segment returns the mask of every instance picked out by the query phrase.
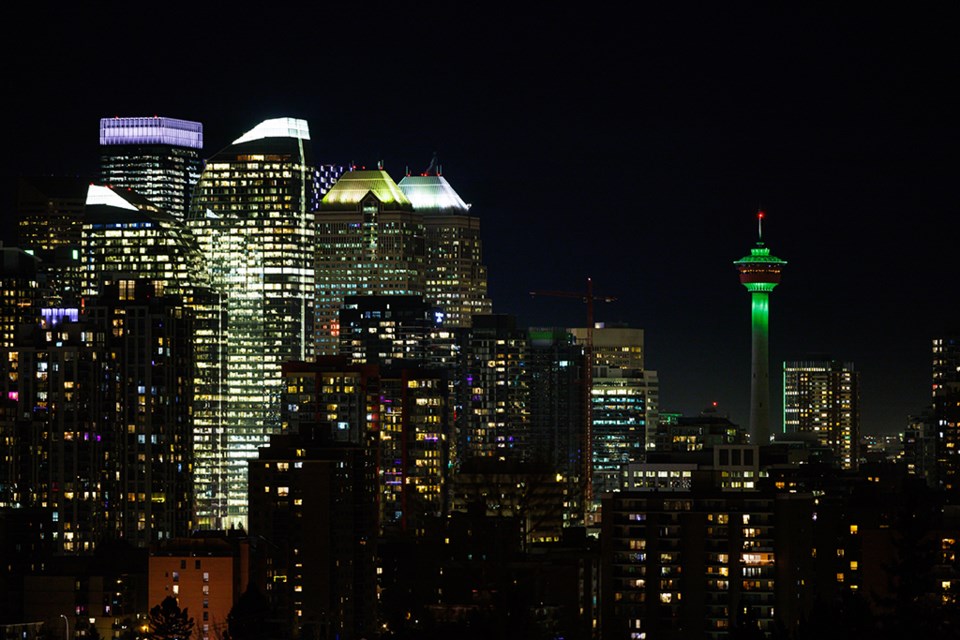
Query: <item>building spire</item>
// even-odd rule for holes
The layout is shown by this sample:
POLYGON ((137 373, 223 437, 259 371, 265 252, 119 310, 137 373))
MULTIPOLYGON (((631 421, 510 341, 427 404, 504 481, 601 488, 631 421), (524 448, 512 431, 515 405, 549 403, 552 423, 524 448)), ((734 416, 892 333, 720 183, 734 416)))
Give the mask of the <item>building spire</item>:
POLYGON ((757 214, 758 224, 758 241, 762 243, 762 223, 765 213, 762 209, 758 208, 757 214))

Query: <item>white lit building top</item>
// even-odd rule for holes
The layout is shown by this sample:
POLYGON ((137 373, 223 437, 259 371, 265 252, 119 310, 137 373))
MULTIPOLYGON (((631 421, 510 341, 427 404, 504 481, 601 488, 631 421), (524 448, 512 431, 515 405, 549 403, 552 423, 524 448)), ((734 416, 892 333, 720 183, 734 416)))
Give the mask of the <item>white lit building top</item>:
POLYGON ((306 120, 286 117, 263 121, 234 141, 233 145, 267 138, 292 138, 304 140, 310 140, 309 126, 306 120))

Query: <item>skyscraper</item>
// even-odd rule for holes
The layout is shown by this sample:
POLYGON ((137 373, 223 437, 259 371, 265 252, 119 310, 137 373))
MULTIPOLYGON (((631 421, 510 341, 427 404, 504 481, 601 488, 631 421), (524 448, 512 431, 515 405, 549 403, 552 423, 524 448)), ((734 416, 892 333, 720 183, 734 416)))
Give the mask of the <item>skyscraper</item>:
POLYGON ((591 331, 586 328, 570 329, 582 345, 592 335, 593 357, 593 373, 589 398, 591 406, 591 440, 592 496, 596 504, 603 492, 620 490, 621 469, 628 463, 641 460, 646 449, 654 449, 657 429, 659 388, 657 372, 644 369, 643 330, 629 327, 606 327, 599 324, 591 331))
POLYGON ((780 283, 781 271, 786 261, 772 255, 769 248, 764 245, 762 238, 762 222, 764 214, 761 210, 758 214, 758 240, 750 254, 734 262, 740 274, 740 281, 751 294, 752 357, 751 376, 751 401, 750 434, 754 444, 768 444, 770 437, 769 412, 770 393, 769 382, 769 294, 780 283))
POLYGON ((469 215, 470 205, 466 204, 443 176, 438 171, 417 176, 406 175, 398 184, 416 211, 423 214, 426 236, 426 260, 425 297, 428 302, 442 308, 446 315, 446 324, 450 327, 469 327, 473 315, 492 313, 492 304, 487 295, 487 272, 482 260, 482 248, 479 217, 469 215))
POLYGON ((47 284, 44 294, 45 304, 49 306, 77 306, 81 293, 81 263, 80 259, 81 237, 89 179, 54 177, 28 177, 19 179, 17 199, 18 247, 42 259, 39 268, 47 284))
POLYGON ((0 396, 17 404, 15 411, 4 413, 0 422, 5 454, 0 459, 0 499, 4 504, 52 509, 54 516, 56 549, 65 553, 91 553, 102 541, 121 538, 141 547, 162 539, 186 535, 192 528, 190 433, 192 362, 190 316, 179 297, 158 295, 151 282, 124 281, 105 288, 101 295, 85 298, 85 308, 43 308, 38 315, 40 322, 22 327, 14 347, 0 347, 0 357, 10 370, 0 382, 0 396))
POLYGON ((199 178, 203 165, 200 154, 203 144, 203 128, 200 122, 153 116, 147 117, 102 118, 100 122, 101 178, 103 183, 136 191, 181 221, 185 218, 193 188, 199 178))
POLYGON ((937 475, 940 487, 948 492, 951 501, 957 502, 960 494, 960 339, 955 335, 944 335, 933 340, 932 349, 932 383, 933 424, 937 438, 937 475))
POLYGON ((309 125, 303 120, 280 118, 260 123, 210 159, 198 183, 187 222, 198 241, 205 260, 218 310, 198 319, 198 352, 194 435, 197 518, 200 527, 222 527, 245 522, 247 511, 247 463, 280 427, 281 364, 290 359, 307 360, 313 357, 313 321, 315 236, 314 213, 321 196, 320 177, 311 160, 309 125))
POLYGON ((343 174, 324 198, 317 216, 317 251, 316 342, 318 355, 333 355, 337 353, 340 331, 338 314, 347 295, 425 295, 425 228, 422 214, 415 212, 409 200, 384 170, 352 170, 343 174))
POLYGON ((181 296, 192 301, 195 292, 203 288, 208 280, 197 242, 183 223, 162 210, 156 205, 134 191, 95 185, 89 185, 84 221, 82 228, 82 291, 85 296, 97 296, 104 286, 124 281, 143 280, 151 282, 158 295, 169 294, 181 296))
POLYGON ((784 430, 789 433, 809 433, 814 435, 822 445, 832 450, 839 464, 845 469, 856 469, 858 465, 860 428, 859 386, 860 376, 851 362, 828 361, 795 361, 783 362, 783 396, 784 430))

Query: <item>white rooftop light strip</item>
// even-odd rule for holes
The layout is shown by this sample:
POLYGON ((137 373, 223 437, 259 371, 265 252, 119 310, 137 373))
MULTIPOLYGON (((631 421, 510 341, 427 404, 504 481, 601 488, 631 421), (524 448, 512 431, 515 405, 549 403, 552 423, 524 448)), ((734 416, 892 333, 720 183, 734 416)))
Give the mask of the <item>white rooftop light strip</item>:
POLYGON ((88 193, 85 205, 106 205, 118 208, 127 209, 137 211, 138 209, 113 190, 107 187, 98 185, 90 185, 88 189, 88 193))
POLYGON ((284 118, 269 119, 262 122, 233 142, 233 145, 271 137, 292 138, 306 140, 310 139, 308 123, 304 119, 284 118))

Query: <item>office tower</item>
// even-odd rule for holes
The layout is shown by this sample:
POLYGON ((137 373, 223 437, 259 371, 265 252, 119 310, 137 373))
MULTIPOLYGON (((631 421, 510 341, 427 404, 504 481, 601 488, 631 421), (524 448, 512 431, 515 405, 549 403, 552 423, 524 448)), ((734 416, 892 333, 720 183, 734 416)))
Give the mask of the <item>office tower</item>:
POLYGON ((194 414, 195 473, 198 526, 219 528, 244 523, 247 513, 247 462, 280 426, 281 364, 289 359, 306 360, 313 356, 313 321, 315 236, 314 215, 321 193, 311 157, 309 127, 304 120, 281 118, 260 123, 210 159, 196 187, 187 224, 196 237, 206 264, 216 308, 198 319, 197 401, 194 414))
POLYGON ((250 533, 266 540, 268 598, 279 621, 281 636, 355 639, 372 636, 376 619, 377 584, 375 563, 376 517, 375 479, 370 458, 363 447, 332 443, 317 429, 307 429, 298 434, 272 435, 269 447, 260 448, 258 459, 250 461, 250 533))
POLYGON ((469 327, 473 315, 492 313, 492 304, 487 295, 487 277, 486 268, 482 261, 482 246, 479 218, 469 215, 470 205, 465 203, 442 175, 438 171, 417 176, 407 175, 397 184, 416 211, 423 214, 426 236, 426 270, 425 297, 428 302, 443 309, 446 315, 446 325, 452 327, 469 327))
POLYGON ((188 210, 192 191, 200 176, 203 164, 200 154, 203 146, 203 128, 200 122, 153 116, 147 117, 102 118, 100 124, 101 182, 115 187, 134 190, 182 222, 188 210))
POLYGON ((851 363, 832 360, 818 361, 788 361, 783 364, 783 395, 784 429, 786 433, 808 433, 814 435, 820 444, 830 449, 841 466, 846 469, 858 468, 860 429, 860 376, 851 363))
POLYGON ((787 262, 772 255, 762 240, 762 228, 763 212, 758 212, 758 240, 750 254, 734 262, 738 269, 741 283, 751 294, 752 359, 751 372, 751 399, 750 432, 753 444, 768 444, 770 437, 769 410, 770 395, 769 382, 769 300, 770 292, 779 284, 783 267, 787 262))
POLYGON ((462 413, 457 422, 454 467, 458 468, 468 460, 474 458, 491 458, 504 461, 529 461, 529 371, 527 365, 527 337, 525 331, 517 328, 515 317, 501 314, 474 317, 472 328, 465 333, 461 354, 464 360, 460 404, 462 413))
POLYGON ((588 336, 592 336, 593 352, 593 373, 590 393, 592 494, 596 503, 603 492, 620 490, 620 472, 625 464, 642 459, 645 451, 654 448, 657 430, 659 389, 657 372, 644 369, 643 330, 625 327, 608 327, 599 325, 591 330, 584 328, 575 328, 570 330, 580 344, 586 344, 588 336))
POLYGON ((82 227, 82 289, 85 296, 97 296, 105 286, 122 282, 141 280, 149 281, 159 295, 168 294, 183 296, 189 301, 204 288, 208 280, 199 246, 190 231, 179 221, 136 192, 97 185, 89 185, 85 216, 82 227))
POLYGON ((47 306, 78 306, 80 301, 82 268, 80 257, 82 229, 89 179, 57 177, 27 177, 18 181, 17 203, 18 247, 41 259, 40 268, 47 285, 43 303, 47 306))
POLYGON ((937 438, 937 474, 940 487, 948 492, 949 498, 952 502, 956 502, 960 486, 960 338, 954 335, 944 335, 933 340, 932 349, 932 392, 933 424, 937 438))
POLYGON ((532 461, 544 464, 562 477, 567 486, 568 503, 564 518, 570 523, 582 521, 582 502, 584 474, 583 444, 585 416, 586 361, 584 349, 567 330, 556 328, 531 328, 528 333, 529 343, 527 358, 529 373, 530 405, 530 448, 532 461))
POLYGON ((340 331, 338 314, 347 295, 425 295, 425 228, 422 214, 414 211, 408 199, 384 170, 353 170, 343 174, 324 198, 317 216, 316 261, 316 349, 318 355, 335 355, 338 351, 340 331))

